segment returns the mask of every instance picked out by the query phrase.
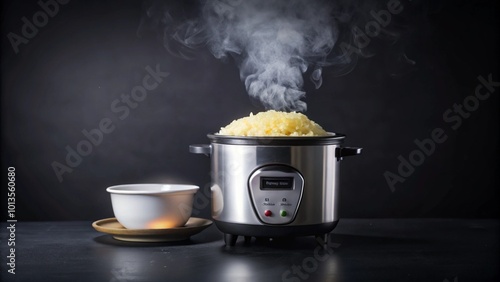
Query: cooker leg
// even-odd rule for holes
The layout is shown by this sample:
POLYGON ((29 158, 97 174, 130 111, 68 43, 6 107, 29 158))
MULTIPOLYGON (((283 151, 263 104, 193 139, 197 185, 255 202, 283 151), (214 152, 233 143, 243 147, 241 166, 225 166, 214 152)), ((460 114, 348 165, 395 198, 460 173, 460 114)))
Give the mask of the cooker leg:
POLYGON ((224 237, 224 239, 226 246, 234 246, 237 240, 238 236, 239 235, 227 234, 225 232, 224 237))
POLYGON ((251 238, 253 237, 249 236, 244 236, 244 243, 246 244, 250 244, 251 242, 251 238))

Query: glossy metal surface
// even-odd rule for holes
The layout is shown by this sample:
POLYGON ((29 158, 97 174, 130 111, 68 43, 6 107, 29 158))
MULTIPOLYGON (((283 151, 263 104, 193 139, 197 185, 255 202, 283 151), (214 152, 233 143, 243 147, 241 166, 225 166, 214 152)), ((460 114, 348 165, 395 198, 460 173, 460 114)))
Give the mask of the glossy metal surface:
POLYGON ((211 154, 213 206, 212 215, 215 220, 234 223, 259 225, 263 224, 255 214, 248 186, 248 178, 255 169, 264 165, 279 164, 288 165, 299 171, 304 179, 304 186, 302 198, 295 220, 287 225, 292 226, 332 222, 338 219, 338 211, 337 207, 338 197, 338 184, 339 162, 335 156, 338 145, 298 146, 275 146, 235 145, 212 143, 211 154))

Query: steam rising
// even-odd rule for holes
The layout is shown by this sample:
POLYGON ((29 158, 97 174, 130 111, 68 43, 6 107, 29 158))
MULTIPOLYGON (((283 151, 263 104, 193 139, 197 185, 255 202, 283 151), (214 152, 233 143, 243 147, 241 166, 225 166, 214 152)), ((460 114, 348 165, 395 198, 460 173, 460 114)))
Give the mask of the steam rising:
POLYGON ((302 88, 304 83, 303 75, 312 64, 317 68, 312 73, 311 78, 317 89, 322 85, 321 64, 332 49, 337 37, 334 23, 331 14, 331 8, 322 1, 271 1, 267 0, 243 1, 220 0, 207 2, 203 14, 206 21, 209 37, 209 47, 216 58, 223 58, 231 54, 239 62, 240 76, 250 96, 260 101, 268 109, 295 111, 303 111, 307 109, 306 103, 301 100, 306 95, 302 88))
POLYGON ((328 64, 326 58, 334 46, 337 38, 338 31, 332 15, 332 2, 317 0, 310 1, 296 0, 254 0, 250 1, 236 0, 208 0, 202 3, 201 15, 177 25, 171 13, 173 5, 175 10, 176 2, 171 2, 168 10, 155 3, 147 9, 146 13, 152 26, 164 26, 164 45, 168 51, 188 60, 193 49, 207 44, 214 56, 220 59, 232 57, 240 69, 240 78, 244 82, 249 95, 263 104, 266 109, 293 111, 305 111, 308 105, 302 100, 305 96, 303 75, 311 68, 309 72, 311 80, 318 89, 322 83, 322 67, 328 64))
MULTIPOLYGON (((307 111, 307 106, 303 99, 305 97, 303 76, 307 74, 317 90, 322 85, 322 68, 331 65, 337 65, 336 72, 348 73, 356 63, 357 56, 367 56, 371 55, 367 46, 356 48, 356 33, 351 32, 358 22, 364 27, 373 9, 366 1, 340 0, 333 1, 323 0, 204 0, 200 11, 196 11, 194 16, 176 1, 169 2, 168 7, 155 1, 146 11, 147 17, 141 24, 140 30, 148 23, 154 28, 161 28, 164 46, 170 53, 185 59, 192 59, 195 48, 207 46, 215 57, 220 59, 233 58, 240 70, 240 76, 250 97, 262 103, 266 109, 290 111, 307 111), (341 50, 336 46, 337 40, 351 47, 347 53, 340 44, 341 50), (178 23, 176 13, 185 18, 191 16, 191 18, 178 23)), ((397 37, 383 29, 380 33, 393 38, 397 37)))

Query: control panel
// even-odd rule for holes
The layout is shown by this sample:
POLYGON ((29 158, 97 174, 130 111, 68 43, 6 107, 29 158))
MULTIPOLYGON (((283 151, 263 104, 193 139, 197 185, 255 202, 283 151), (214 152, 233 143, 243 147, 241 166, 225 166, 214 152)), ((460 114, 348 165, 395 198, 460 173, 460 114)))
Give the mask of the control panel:
POLYGON ((303 192, 304 183, 304 179, 299 171, 287 165, 266 165, 255 170, 250 176, 248 182, 249 190, 254 209, 261 221, 268 224, 286 224, 292 222, 297 212, 303 192))

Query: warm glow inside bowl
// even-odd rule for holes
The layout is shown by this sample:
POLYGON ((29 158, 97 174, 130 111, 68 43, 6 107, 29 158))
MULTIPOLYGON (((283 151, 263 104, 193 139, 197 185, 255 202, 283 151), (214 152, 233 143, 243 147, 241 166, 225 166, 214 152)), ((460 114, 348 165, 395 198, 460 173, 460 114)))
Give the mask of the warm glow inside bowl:
POLYGON ((172 184, 128 184, 108 187, 105 191, 110 192, 113 211, 118 221, 127 229, 162 229, 183 226, 191 216, 194 195, 200 187, 194 185, 172 184))

